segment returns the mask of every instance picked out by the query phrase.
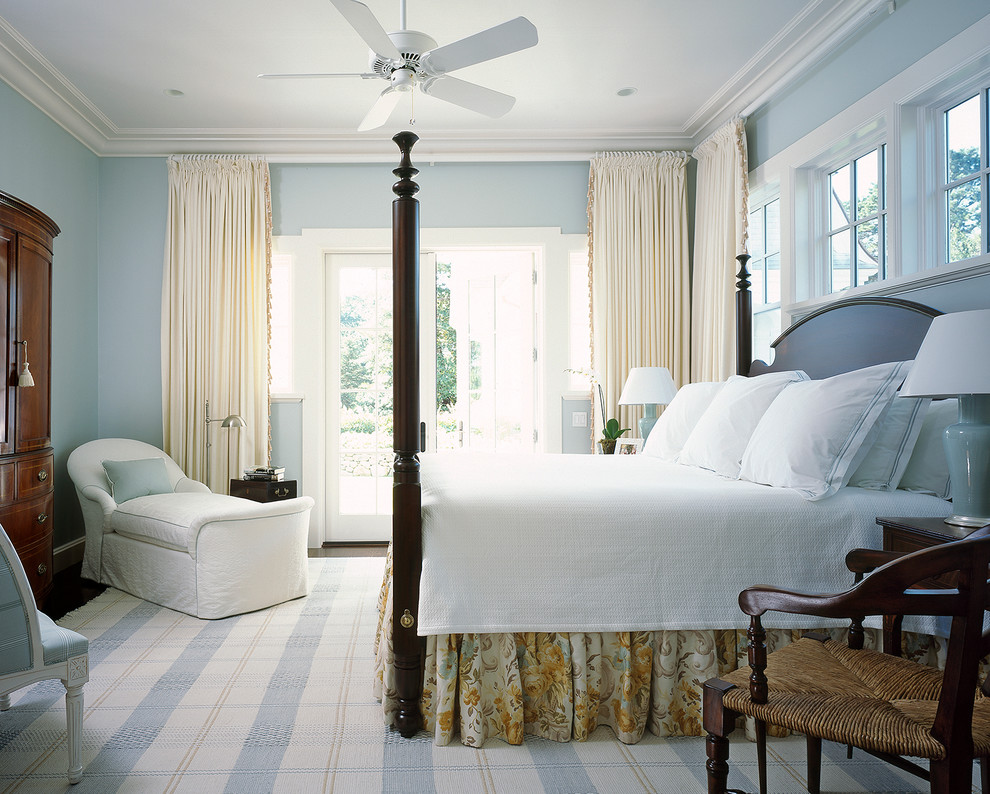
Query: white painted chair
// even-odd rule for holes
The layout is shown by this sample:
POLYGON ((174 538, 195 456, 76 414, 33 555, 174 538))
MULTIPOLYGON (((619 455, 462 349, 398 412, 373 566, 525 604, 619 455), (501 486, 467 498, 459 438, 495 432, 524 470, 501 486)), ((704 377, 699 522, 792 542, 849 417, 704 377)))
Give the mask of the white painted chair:
POLYGON ((10 693, 43 680, 60 679, 66 690, 67 743, 69 764, 68 777, 70 783, 79 783, 83 772, 81 746, 83 707, 83 686, 89 679, 87 637, 58 626, 46 615, 37 609, 27 576, 8 536, 0 527, 0 711, 7 711, 11 706, 10 693))
POLYGON ((188 477, 171 457, 155 446, 131 439, 110 438, 91 441, 72 451, 67 460, 68 473, 76 488, 87 534, 81 575, 151 602, 201 618, 216 619, 264 608, 308 594, 308 532, 313 499, 307 496, 266 503, 211 492, 207 486, 188 477), (139 488, 123 488, 124 474, 112 485, 106 472, 105 463, 113 469, 158 470, 149 485, 138 475, 139 488))

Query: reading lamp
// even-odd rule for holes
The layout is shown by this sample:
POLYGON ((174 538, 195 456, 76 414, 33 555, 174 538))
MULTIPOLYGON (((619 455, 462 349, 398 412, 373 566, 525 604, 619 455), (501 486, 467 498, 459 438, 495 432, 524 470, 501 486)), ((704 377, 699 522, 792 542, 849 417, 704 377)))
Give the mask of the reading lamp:
MULTIPOLYGON (((246 427, 246 421, 239 415, 231 414, 222 420, 218 419, 211 419, 209 413, 209 402, 207 399, 206 404, 206 418, 205 420, 207 429, 206 436, 206 459, 205 476, 208 481, 210 474, 210 453, 211 443, 209 430, 210 424, 219 421, 221 422, 221 429, 226 428, 241 428, 246 427)), ((228 457, 229 455, 229 444, 228 446, 228 457)))
POLYGON ((959 422, 946 428, 943 441, 951 484, 953 512, 945 523, 962 526, 981 527, 990 523, 990 343, 990 309, 942 314, 934 319, 918 353, 913 366, 900 391, 901 396, 958 397, 959 422))
POLYGON ((645 416, 639 420, 640 437, 646 440, 657 420, 657 405, 667 405, 678 392, 668 369, 663 367, 635 367, 630 370, 618 401, 618 405, 645 405, 645 416))

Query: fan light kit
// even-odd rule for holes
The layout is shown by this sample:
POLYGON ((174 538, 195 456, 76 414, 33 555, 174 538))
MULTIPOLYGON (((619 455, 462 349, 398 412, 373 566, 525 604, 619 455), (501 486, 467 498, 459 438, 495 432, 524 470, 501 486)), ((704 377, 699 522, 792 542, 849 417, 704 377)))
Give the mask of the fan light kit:
POLYGON ((515 97, 449 76, 450 72, 529 48, 539 43, 536 27, 526 17, 519 17, 447 45, 439 46, 435 40, 426 34, 406 28, 406 0, 400 0, 400 30, 387 34, 367 5, 357 0, 329 0, 371 49, 369 65, 370 72, 344 73, 258 74, 262 79, 289 79, 357 77, 364 79, 383 79, 389 83, 358 127, 359 132, 385 125, 402 96, 417 87, 425 94, 493 118, 504 116, 514 105, 515 97))

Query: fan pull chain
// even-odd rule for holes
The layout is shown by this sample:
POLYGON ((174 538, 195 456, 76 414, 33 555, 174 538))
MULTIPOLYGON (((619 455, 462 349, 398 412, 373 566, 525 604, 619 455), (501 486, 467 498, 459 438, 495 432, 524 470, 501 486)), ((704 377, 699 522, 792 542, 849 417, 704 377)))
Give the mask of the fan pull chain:
POLYGON ((414 89, 408 93, 410 93, 410 118, 408 122, 410 126, 415 126, 415 86, 414 89))

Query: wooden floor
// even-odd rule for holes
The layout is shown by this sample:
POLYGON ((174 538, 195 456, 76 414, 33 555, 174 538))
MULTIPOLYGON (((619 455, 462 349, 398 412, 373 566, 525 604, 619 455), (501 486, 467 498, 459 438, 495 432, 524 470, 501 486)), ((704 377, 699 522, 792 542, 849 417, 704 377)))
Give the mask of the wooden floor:
MULTIPOLYGON (((41 609, 54 620, 58 620, 69 612, 81 606, 104 591, 106 586, 81 577, 81 561, 55 574, 52 592, 41 609)), ((355 545, 346 544, 336 544, 321 548, 309 549, 309 557, 385 557, 387 550, 387 544, 355 545)))

